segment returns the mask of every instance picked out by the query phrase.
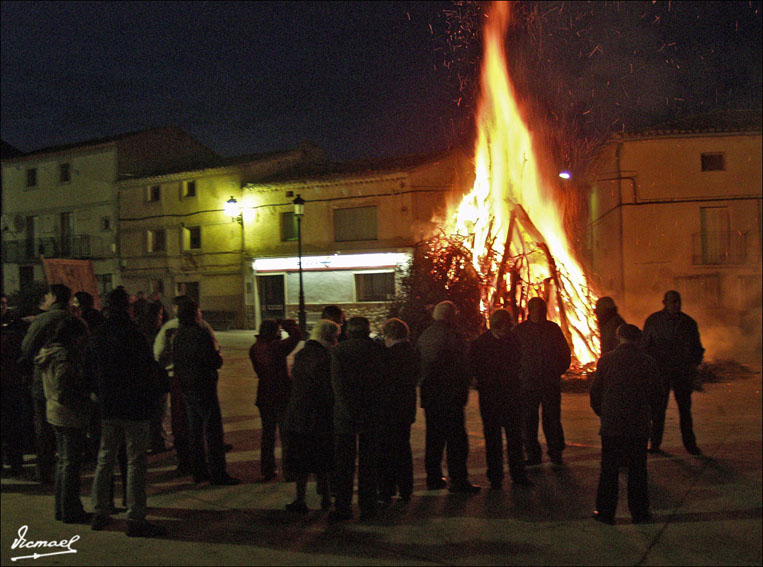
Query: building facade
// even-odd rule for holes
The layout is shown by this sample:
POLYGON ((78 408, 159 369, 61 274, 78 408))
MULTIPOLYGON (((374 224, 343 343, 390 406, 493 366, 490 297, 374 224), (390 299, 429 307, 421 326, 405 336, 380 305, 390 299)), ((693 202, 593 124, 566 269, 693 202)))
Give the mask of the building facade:
POLYGON ((165 172, 158 175, 124 179, 118 185, 119 218, 120 278, 127 289, 134 293, 141 291, 148 297, 155 296, 170 298, 179 294, 188 294, 198 301, 207 319, 220 328, 231 326, 243 327, 247 324, 244 314, 245 279, 250 263, 250 243, 246 241, 243 218, 232 219, 225 211, 227 200, 242 200, 242 187, 266 176, 323 160, 323 151, 311 144, 307 143, 293 150, 227 159, 210 167, 183 171, 165 172))
POLYGON ((760 119, 752 123, 723 128, 669 129, 618 136, 606 147, 602 167, 592 187, 590 207, 591 217, 589 240, 595 282, 602 294, 614 297, 626 319, 640 326, 649 313, 659 310, 664 292, 674 288, 681 293, 685 311, 697 319, 716 354, 735 351, 742 343, 760 349, 761 318, 762 162, 760 119))
POLYGON ((444 211, 446 197, 461 186, 470 168, 460 151, 440 155, 334 165, 311 171, 278 175, 243 187, 242 209, 247 255, 251 257, 248 273, 245 268, 245 299, 248 325, 255 328, 265 318, 298 318, 300 286, 303 293, 308 326, 318 318, 326 305, 339 305, 347 316, 360 315, 368 317, 376 331, 388 315, 390 303, 397 292, 399 271, 406 267, 415 243, 431 235, 437 227, 432 218, 444 211), (299 220, 295 215, 293 202, 298 196, 305 201, 303 216, 299 220), (300 231, 301 235, 302 281, 300 285, 299 257, 300 231))
POLYGON ((88 259, 92 261, 101 294, 121 283, 119 257, 117 183, 120 179, 144 176, 158 171, 218 160, 217 154, 181 130, 173 127, 164 127, 63 146, 42 149, 2 160, 2 242, 3 288, 6 293, 13 293, 34 281, 45 281, 40 257, 52 258, 88 259))

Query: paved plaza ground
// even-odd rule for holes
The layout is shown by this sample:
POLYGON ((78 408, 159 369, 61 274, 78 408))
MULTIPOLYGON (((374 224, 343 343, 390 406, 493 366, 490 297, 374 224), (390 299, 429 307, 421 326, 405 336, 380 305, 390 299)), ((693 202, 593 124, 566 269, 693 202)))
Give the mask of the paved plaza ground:
MULTIPOLYGON (((761 359, 745 360, 756 374, 709 385, 693 396, 695 429, 704 457, 692 457, 682 449, 674 400, 669 406, 664 445, 668 455, 648 458, 653 523, 633 526, 628 511, 623 477, 615 527, 591 520, 599 469, 600 445, 597 420, 584 393, 563 394, 562 417, 568 444, 565 468, 555 471, 548 462, 528 472, 536 487, 515 489, 508 483, 501 492, 489 490, 485 474, 484 444, 475 392, 471 396, 466 415, 470 442, 469 468, 471 481, 484 486, 476 497, 426 489, 424 469, 424 421, 421 412, 412 431, 415 465, 415 491, 410 504, 394 503, 371 522, 328 523, 312 483, 308 487, 309 515, 295 515, 283 509, 293 498, 294 485, 278 480, 259 484, 260 419, 254 404, 256 384, 246 352, 254 337, 250 330, 219 333, 225 359, 219 387, 227 441, 235 445, 228 457, 230 473, 244 480, 238 487, 195 486, 189 477, 176 478, 174 453, 150 456, 149 520, 168 527, 169 536, 161 539, 128 538, 123 534, 125 514, 120 514, 106 532, 92 532, 89 527, 54 522, 52 490, 30 481, 2 478, 1 565, 575 565, 762 565, 761 359), (77 553, 18 558, 62 549, 11 549, 21 527, 26 526, 26 541, 78 539, 69 547, 77 553)), ((89 493, 93 470, 88 469, 82 481, 85 509, 91 509, 89 493)))

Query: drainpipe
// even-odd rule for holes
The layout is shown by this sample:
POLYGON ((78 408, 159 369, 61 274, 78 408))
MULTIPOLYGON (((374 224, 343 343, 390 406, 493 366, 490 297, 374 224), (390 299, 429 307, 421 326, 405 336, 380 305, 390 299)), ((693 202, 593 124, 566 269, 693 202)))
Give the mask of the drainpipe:
MULTIPOLYGON (((623 213, 622 190, 621 159, 621 151, 624 143, 619 142, 616 151, 617 180, 618 200, 619 234, 620 258, 620 294, 623 305, 623 310, 626 306, 625 285, 624 252, 624 232, 623 227, 624 217, 623 213)), ((634 194, 635 192, 635 182, 634 184, 634 194)))

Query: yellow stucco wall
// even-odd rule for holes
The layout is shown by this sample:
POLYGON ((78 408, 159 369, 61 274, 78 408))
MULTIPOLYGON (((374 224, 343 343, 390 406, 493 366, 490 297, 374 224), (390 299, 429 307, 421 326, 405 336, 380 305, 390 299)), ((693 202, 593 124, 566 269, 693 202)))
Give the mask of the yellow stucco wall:
MULTIPOLYGON (((600 293, 613 296, 627 320, 641 325, 648 314, 661 308, 661 299, 667 289, 677 289, 684 294, 684 308, 706 327, 741 327, 749 337, 735 337, 731 342, 744 342, 747 338, 759 342, 760 294, 761 256, 761 171, 761 134, 715 134, 647 137, 614 141, 609 148, 598 178, 592 185, 591 210, 591 239, 594 274, 600 293), (702 256, 702 211, 704 207, 720 209, 728 216, 728 230, 743 252, 737 260, 712 263, 702 256), (724 154, 725 169, 721 171, 702 171, 702 153, 724 154), (696 285, 709 285, 710 280, 717 282, 719 294, 697 293, 696 285)), ((718 340, 718 351, 732 348, 718 340)))

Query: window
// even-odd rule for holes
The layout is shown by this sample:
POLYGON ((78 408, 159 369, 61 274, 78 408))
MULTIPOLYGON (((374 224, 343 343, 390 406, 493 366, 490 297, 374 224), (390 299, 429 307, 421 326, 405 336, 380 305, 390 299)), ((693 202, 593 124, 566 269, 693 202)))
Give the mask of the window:
POLYGON ((721 307, 721 293, 720 278, 719 274, 676 277, 675 280, 676 288, 681 295, 682 301, 685 305, 707 308, 716 308, 721 307))
POLYGON ((721 171, 725 170, 725 159, 723 153, 703 153, 701 156, 701 171, 721 171))
POLYGON ((30 168, 26 170, 26 187, 37 187, 37 168, 30 168))
POLYGON ((184 186, 183 197, 192 197, 196 196, 196 181, 194 180, 184 182, 184 186))
POLYGON ((281 242, 294 241, 298 239, 297 216, 292 212, 281 213, 281 242))
POLYGON ((377 207, 375 206, 336 209, 334 212, 335 241, 339 242, 369 240, 377 240, 377 207))
POLYGON ((693 248, 693 264, 698 265, 704 265, 738 263, 743 263, 746 250, 746 233, 730 232, 730 224, 729 211, 727 207, 700 207, 700 224, 701 232, 694 237, 693 248))
POLYGON ((34 281, 34 266, 19 266, 19 280, 21 289, 27 289, 34 281))
POLYGON ((63 184, 71 182, 71 172, 70 163, 60 163, 59 166, 59 183, 63 184))
POLYGON ((60 213, 59 227, 60 245, 60 252, 63 257, 67 257, 72 254, 73 234, 73 216, 71 212, 60 213))
POLYGON ((96 276, 101 297, 103 297, 110 292, 113 288, 113 282, 111 274, 100 274, 96 276))
POLYGON ((197 250, 201 249, 201 227, 184 227, 183 230, 183 250, 197 250))
POLYGON ((152 185, 147 188, 147 202, 158 202, 160 199, 160 185, 152 185))
POLYGON ((156 230, 147 230, 147 252, 162 252, 166 251, 166 234, 164 229, 160 229, 156 230))
POLYGON ((394 272, 386 272, 382 273, 359 273, 355 274, 355 284, 357 301, 389 301, 393 299, 395 292, 395 283, 394 272))
POLYGON ((199 292, 199 282, 178 282, 176 288, 177 286, 177 295, 187 295, 191 297, 196 303, 200 305, 199 300, 200 295, 199 292))

